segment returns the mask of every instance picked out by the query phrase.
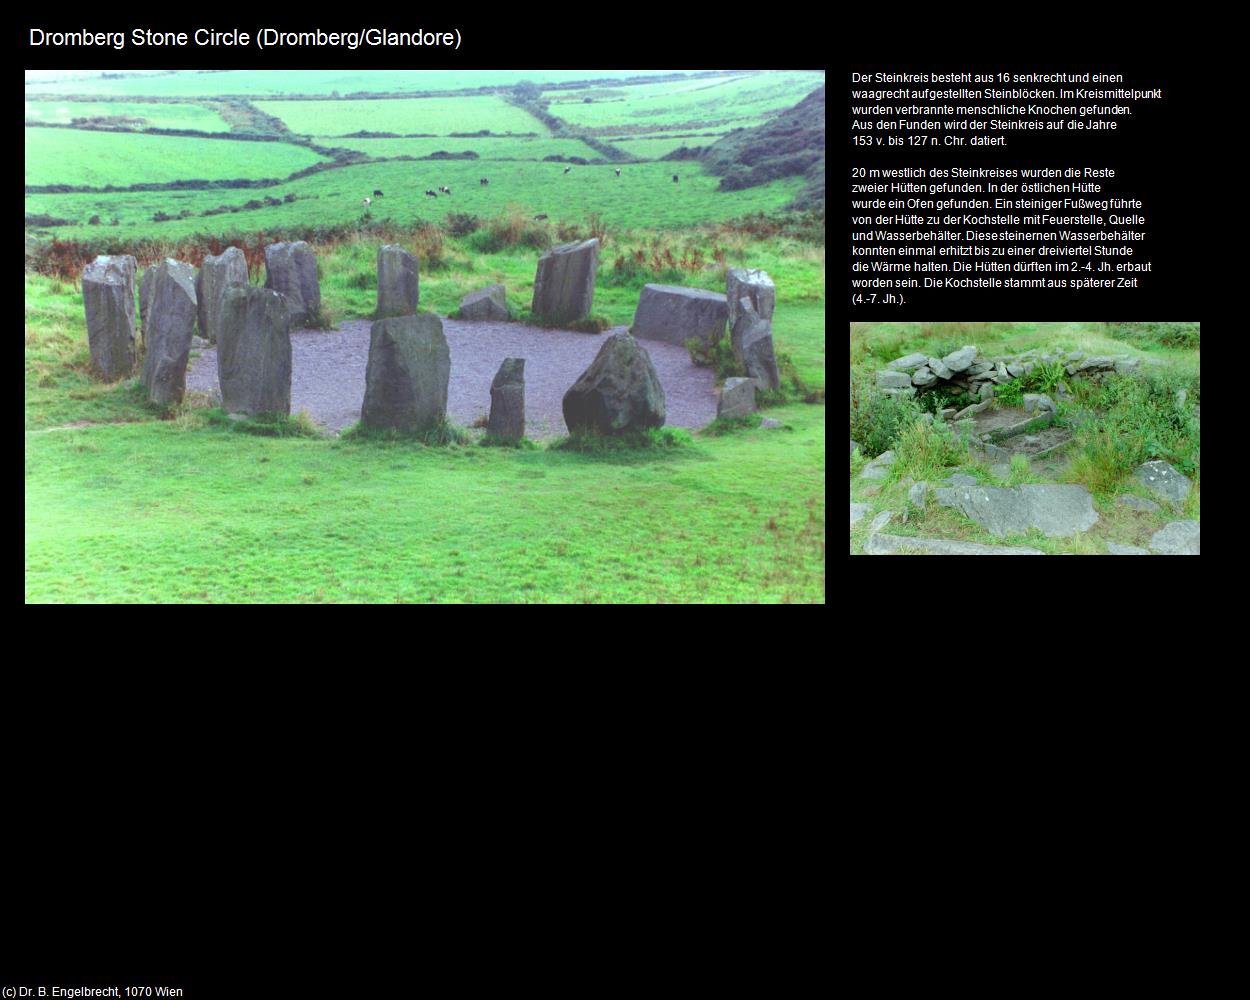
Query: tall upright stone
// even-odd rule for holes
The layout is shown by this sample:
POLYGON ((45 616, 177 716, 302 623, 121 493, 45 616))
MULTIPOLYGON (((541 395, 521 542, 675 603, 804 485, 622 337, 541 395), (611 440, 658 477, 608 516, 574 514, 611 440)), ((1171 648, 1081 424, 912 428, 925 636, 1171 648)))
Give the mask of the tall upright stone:
POLYGON ((304 240, 290 243, 282 242, 271 245, 265 248, 266 276, 265 287, 279 292, 287 298, 291 324, 294 328, 302 326, 319 315, 321 300, 315 253, 304 240))
POLYGON ((136 359, 134 328, 134 258, 129 256, 110 256, 100 255, 84 271, 81 282, 92 366, 101 376, 110 381, 126 377, 133 373, 136 359))
POLYGON ((666 418, 666 404, 663 390, 648 353, 630 333, 622 332, 606 338, 593 362, 563 397, 563 415, 569 431, 586 430, 604 434, 617 434, 635 430, 662 426, 666 418))
POLYGON ((598 263, 599 239, 590 239, 578 242, 556 246, 542 255, 537 264, 531 312, 543 322, 556 325, 577 321, 588 316, 593 305, 594 287, 598 263))
POLYGON ((383 245, 379 250, 377 260, 377 296, 376 319, 416 314, 419 297, 419 272, 417 259, 400 245, 383 245))
POLYGON ((488 434, 500 439, 518 441, 524 437, 525 429, 524 400, 524 359, 508 358, 503 361, 491 385, 491 406, 487 428, 488 434))
MULTIPOLYGON (((749 298, 744 297, 738 300, 737 318, 730 335, 735 356, 744 366, 748 376, 754 378, 761 388, 775 390, 780 388, 781 383, 772 338, 771 321, 760 317, 749 298)), ((910 387, 911 379, 904 373, 878 373, 878 382, 885 375, 899 375, 910 387)))
POLYGON ((368 428, 419 432, 431 429, 445 421, 450 371, 450 354, 441 319, 437 315, 426 313, 379 320, 373 323, 366 374, 366 387, 360 422, 368 428))
MULTIPOLYGON (((728 326, 732 330, 738 316, 738 304, 741 298, 749 298, 760 318, 771 321, 775 310, 776 294, 775 284, 767 272, 760 269, 751 269, 731 268, 727 273, 728 326)), ((920 363, 924 363, 923 357, 920 363)))
POLYGON ((248 269, 245 255, 239 247, 230 246, 218 256, 209 255, 205 257, 196 279, 197 309, 200 335, 215 344, 218 340, 223 295, 226 288, 232 285, 247 285, 249 281, 248 269))
POLYGON ((197 313, 197 300, 195 288, 195 267, 172 259, 167 259, 145 271, 143 283, 148 289, 149 298, 144 329, 144 363, 141 382, 147 388, 150 401, 166 405, 180 402, 184 396, 187 365, 197 313))
POLYGON ((287 299, 275 290, 246 285, 230 285, 223 291, 218 332, 217 362, 223 409, 227 412, 253 415, 271 413, 289 414, 292 362, 289 304, 287 299))
POLYGON ((677 345, 684 345, 689 339, 698 339, 706 346, 710 347, 720 340, 724 334, 728 310, 726 296, 702 289, 654 284, 646 284, 642 290, 630 331, 636 338, 658 340, 677 345))

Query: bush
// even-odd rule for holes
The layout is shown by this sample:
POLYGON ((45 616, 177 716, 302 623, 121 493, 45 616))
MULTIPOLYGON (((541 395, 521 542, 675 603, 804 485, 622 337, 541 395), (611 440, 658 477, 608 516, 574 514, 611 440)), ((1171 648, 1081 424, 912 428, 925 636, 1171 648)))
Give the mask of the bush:
POLYGON ((1200 349, 1200 323, 1183 323, 1168 322, 1164 323, 1107 323, 1109 336, 1130 343, 1197 350, 1200 349))
POLYGON ((850 419, 850 435, 861 447, 866 457, 875 457, 892 448, 904 428, 913 424, 923 413, 913 398, 902 396, 887 396, 867 387, 853 382, 850 419))
POLYGON ((478 216, 467 213, 451 212, 446 217, 443 228, 452 236, 464 236, 474 232, 480 227, 481 222, 478 216))
POLYGON ((518 209, 514 209, 493 219, 487 220, 472 236, 472 246, 481 253, 493 253, 513 246, 526 246, 541 250, 549 249, 553 242, 550 229, 541 222, 532 220, 518 209))
POLYGON ((931 424, 918 419, 900 429, 894 446, 895 456, 894 471, 896 475, 908 474, 919 480, 941 478, 946 467, 960 464, 966 458, 966 454, 946 424, 936 419, 931 424))
POLYGON ((746 376, 745 367, 738 361, 733 351, 729 336, 723 336, 709 345, 700 337, 689 338, 685 344, 692 362, 697 366, 714 368, 717 381, 722 383, 726 378, 746 376))

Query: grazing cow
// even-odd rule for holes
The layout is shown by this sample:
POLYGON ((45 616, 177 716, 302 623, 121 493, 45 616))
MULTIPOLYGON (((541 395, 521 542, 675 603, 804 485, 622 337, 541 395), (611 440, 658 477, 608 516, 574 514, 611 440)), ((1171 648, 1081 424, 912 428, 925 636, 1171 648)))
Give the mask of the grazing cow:
POLYGON ((450 196, 452 192, 451 191, 450 187, 444 187, 443 190, 444 193, 450 196))
POLYGON ((382 197, 384 193, 380 190, 374 190, 373 197, 382 197))
POLYGON ((424 195, 436 198, 438 197, 438 193, 433 190, 426 190, 424 195))
POLYGON ((563 173, 567 175, 571 170, 571 166, 566 166, 563 173))
POLYGON ((548 218, 548 214, 541 214, 534 216, 533 221, 542 221, 548 218))
POLYGON ((672 178, 673 182, 675 183, 679 183, 679 176, 675 173, 672 178))
POLYGON ((367 197, 362 200, 362 204, 367 207, 371 204, 372 198, 367 197))
POLYGON ((616 176, 619 177, 621 176, 621 168, 616 168, 615 171, 616 176))
POLYGON ((480 185, 485 186, 489 184, 489 180, 484 177, 479 180, 480 185))

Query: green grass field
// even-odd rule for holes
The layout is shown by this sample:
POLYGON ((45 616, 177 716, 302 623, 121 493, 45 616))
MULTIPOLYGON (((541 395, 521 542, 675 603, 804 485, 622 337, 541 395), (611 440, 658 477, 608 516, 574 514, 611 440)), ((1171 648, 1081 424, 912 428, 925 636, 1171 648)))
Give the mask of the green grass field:
POLYGON ((278 118, 295 134, 344 135, 360 131, 393 132, 401 134, 423 133, 445 135, 451 132, 472 132, 485 129, 495 133, 528 133, 549 134, 546 126, 531 115, 496 96, 461 96, 387 100, 285 101, 258 101, 254 104, 263 112, 278 118))
POLYGON ((471 137, 393 138, 352 138, 320 136, 312 140, 319 145, 357 150, 375 158, 406 156, 423 157, 440 150, 457 153, 467 150, 474 152, 483 160, 495 159, 540 161, 549 154, 568 157, 597 158, 602 155, 579 140, 548 137, 471 137))
POLYGON ((144 120, 143 128, 185 129, 207 132, 229 132, 229 126, 215 109, 199 104, 180 102, 119 102, 103 101, 75 102, 40 100, 26 100, 25 115, 27 121, 57 124, 68 124, 74 119, 122 116, 144 120))
POLYGON ((724 133, 704 133, 693 135, 686 133, 680 133, 672 136, 650 136, 613 141, 611 145, 641 159, 658 159, 680 147, 703 147, 712 145, 724 133))
POLYGON ((308 149, 286 143, 239 141, 235 140, 27 127, 25 131, 25 184, 38 186, 58 184, 99 186, 156 183, 191 179, 280 178, 326 159, 308 149))
POLYGON ((766 118, 797 103, 825 81, 823 72, 780 71, 674 85, 667 83, 645 84, 620 89, 600 101, 594 91, 577 92, 549 91, 551 113, 575 125, 611 134, 625 127, 644 127, 648 131, 691 126, 732 128, 758 124, 766 118), (585 103, 585 97, 591 97, 592 103, 585 103))
POLYGON ((203 72, 188 71, 139 73, 118 78, 103 78, 97 73, 56 74, 56 80, 43 76, 27 80, 26 95, 90 95, 200 97, 239 95, 351 94, 360 92, 389 93, 462 90, 483 87, 510 87, 527 80, 543 83, 559 83, 598 79, 611 80, 670 74, 668 70, 505 70, 456 69, 450 70, 297 70, 263 71, 247 70, 203 72))
MULTIPOLYGON (((363 212, 362 199, 378 188, 386 194, 369 208, 374 219, 441 221, 449 211, 494 215, 513 205, 530 214, 549 214, 553 220, 584 221, 589 213, 598 211, 611 226, 677 227, 781 209, 798 193, 803 181, 797 177, 735 192, 717 192, 719 178, 704 173, 697 164, 642 163, 625 165, 620 179, 611 165, 577 166, 566 176, 560 163, 516 162, 491 166, 479 161, 372 162, 325 171, 285 184, 259 189, 221 189, 178 191, 27 195, 26 212, 73 220, 78 224, 54 229, 59 238, 179 238, 190 234, 247 232, 294 226, 339 225, 357 221, 363 212), (280 199, 290 192, 298 196, 295 202, 238 213, 151 222, 156 210, 173 216, 184 210, 196 213, 222 205, 241 205, 267 196, 280 199), (121 226, 105 229, 85 225, 97 213, 106 222, 118 218, 121 226), (430 199, 423 191, 450 186, 454 194, 430 199), (484 187, 477 182, 486 175, 492 183, 484 187), (682 177, 677 185, 670 180, 675 171, 682 177)), ((133 140, 151 137, 98 134, 110 138, 133 140)), ((185 140, 213 144, 218 140, 185 140)))

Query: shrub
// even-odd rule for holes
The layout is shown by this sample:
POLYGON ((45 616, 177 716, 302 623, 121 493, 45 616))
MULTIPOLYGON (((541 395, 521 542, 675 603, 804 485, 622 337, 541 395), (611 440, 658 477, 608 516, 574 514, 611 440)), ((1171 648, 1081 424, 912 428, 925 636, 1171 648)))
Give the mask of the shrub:
POLYGON ((481 221, 478 216, 472 214, 459 212, 450 212, 446 217, 443 228, 452 236, 464 236, 474 232, 480 227, 481 221))
POLYGON ((866 386, 856 385, 853 381, 850 420, 850 437, 862 446, 865 457, 875 457, 893 448, 901 431, 915 422, 923 413, 913 398, 902 396, 885 396, 866 386))
POLYGON ((918 419, 900 429, 894 446, 895 456, 894 475, 910 474, 918 480, 939 478, 946 467, 959 464, 966 457, 966 453, 949 429, 941 420, 935 420, 931 424, 918 419))
POLYGON ((717 381, 722 383, 726 378, 744 376, 746 372, 744 367, 735 356, 730 338, 723 335, 709 346, 702 338, 696 337, 688 339, 685 344, 692 362, 697 366, 714 368, 717 381))
POLYGON ((532 220, 516 207, 507 212, 485 222, 473 235, 472 244, 475 249, 484 253, 495 253, 508 247, 527 246, 541 250, 549 249, 553 242, 550 229, 541 222, 532 220))
POLYGON ((1109 336, 1125 342, 1196 350, 1200 348, 1200 323, 1187 323, 1166 322, 1162 323, 1107 323, 1109 336))

